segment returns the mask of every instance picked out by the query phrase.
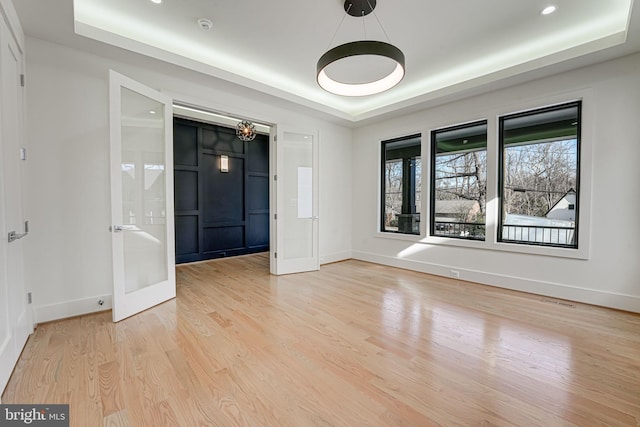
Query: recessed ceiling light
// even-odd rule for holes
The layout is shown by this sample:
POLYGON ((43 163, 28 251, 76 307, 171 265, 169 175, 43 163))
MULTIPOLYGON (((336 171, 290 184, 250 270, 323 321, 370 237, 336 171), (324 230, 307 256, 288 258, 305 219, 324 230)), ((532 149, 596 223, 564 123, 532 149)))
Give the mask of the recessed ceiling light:
POLYGON ((557 8, 553 5, 550 5, 541 10, 540 13, 542 15, 547 15, 551 14, 555 12, 557 8))
POLYGON ((156 111, 152 110, 149 110, 149 114, 153 114, 152 115, 156 114, 156 111))
POLYGON ((158 4, 162 3, 162 0, 149 0, 153 3, 158 4))

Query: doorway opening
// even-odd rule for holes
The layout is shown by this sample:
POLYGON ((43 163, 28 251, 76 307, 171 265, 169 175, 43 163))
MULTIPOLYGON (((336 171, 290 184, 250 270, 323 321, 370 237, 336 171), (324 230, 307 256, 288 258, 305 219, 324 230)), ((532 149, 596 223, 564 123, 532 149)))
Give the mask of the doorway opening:
POLYGON ((242 119, 189 106, 173 103, 175 232, 176 264, 270 251, 269 160, 271 126, 254 122, 257 135, 252 141, 243 141, 236 136, 236 126, 242 119))

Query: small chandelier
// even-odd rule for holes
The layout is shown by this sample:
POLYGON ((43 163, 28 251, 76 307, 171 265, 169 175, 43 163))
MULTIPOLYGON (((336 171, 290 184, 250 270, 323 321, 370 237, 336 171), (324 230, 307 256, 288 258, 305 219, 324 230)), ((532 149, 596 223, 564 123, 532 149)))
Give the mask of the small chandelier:
POLYGON ((255 139, 256 135, 256 130, 254 124, 247 120, 243 120, 237 124, 236 129, 236 134, 239 139, 243 141, 251 141, 255 139))
MULTIPOLYGON (((403 52, 393 45, 380 41, 365 40, 351 42, 334 47, 321 56, 317 63, 317 82, 324 89, 334 94, 346 96, 363 96, 376 94, 390 89, 398 84, 403 79, 405 72, 405 58, 403 52), (364 55, 377 56, 392 60, 395 64, 395 68, 386 76, 374 81, 357 83, 347 83, 334 80, 325 72, 328 66, 341 60, 364 55)), ((363 17, 374 11, 376 4, 376 0, 345 0, 344 8, 348 15, 356 17, 363 17)))

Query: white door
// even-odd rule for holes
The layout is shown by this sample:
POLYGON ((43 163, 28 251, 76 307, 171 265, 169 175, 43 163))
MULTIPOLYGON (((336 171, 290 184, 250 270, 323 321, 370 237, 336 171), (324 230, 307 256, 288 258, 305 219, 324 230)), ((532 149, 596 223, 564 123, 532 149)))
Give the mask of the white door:
POLYGON ((16 363, 29 335, 33 329, 32 313, 27 301, 27 292, 25 288, 23 240, 19 237, 26 237, 26 226, 23 211, 23 175, 20 149, 24 146, 23 119, 23 91, 20 80, 22 69, 22 54, 0 15, 0 73, 2 84, 0 88, 0 169, 0 250, 0 393, 2 392, 16 363), (13 238, 8 236, 13 231, 13 238))
POLYGON ((111 70, 110 75, 110 123, 111 157, 112 242, 114 280, 113 303, 113 321, 116 322, 176 296, 175 271, 173 184, 172 100, 164 95, 111 70))
POLYGON ((277 129, 275 169, 276 205, 275 213, 277 218, 274 222, 276 242, 272 254, 272 273, 280 275, 319 269, 319 256, 318 233, 319 224, 318 211, 318 135, 310 132, 295 132, 277 129))

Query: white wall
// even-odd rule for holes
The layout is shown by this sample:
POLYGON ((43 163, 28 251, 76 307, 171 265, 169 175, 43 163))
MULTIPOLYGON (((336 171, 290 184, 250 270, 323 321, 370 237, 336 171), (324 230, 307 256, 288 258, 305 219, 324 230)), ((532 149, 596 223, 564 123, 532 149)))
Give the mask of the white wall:
POLYGON ((640 55, 636 55, 604 63, 430 109, 404 117, 363 126, 354 132, 353 196, 353 254, 356 258, 448 276, 451 269, 459 270, 461 279, 540 294, 640 312, 640 166, 640 55), (485 118, 489 120, 490 138, 496 135, 496 115, 583 98, 583 142, 586 153, 582 167, 583 174, 581 208, 581 225, 591 227, 583 230, 581 250, 577 258, 558 256, 568 251, 549 251, 553 256, 505 251, 509 245, 492 242, 480 243, 473 247, 434 243, 434 238, 400 239, 377 232, 379 221, 379 190, 380 140, 421 132, 423 136, 423 156, 428 146, 431 129, 485 118))
POLYGON ((27 170, 29 189, 27 208, 31 231, 26 250, 26 280, 33 293, 36 321, 40 322, 94 311, 110 307, 112 287, 110 220, 109 144, 108 125, 108 72, 110 68, 150 86, 168 93, 178 100, 253 119, 288 126, 302 130, 318 130, 320 134, 320 262, 329 262, 351 257, 351 130, 311 116, 301 108, 283 106, 270 97, 210 77, 112 48, 101 49, 101 56, 27 37, 27 136, 30 148, 27 170), (97 303, 100 298, 106 301, 102 308, 97 303))
POLYGON ((25 240, 27 285, 33 292, 36 321, 44 321, 109 308, 112 283, 110 233, 108 109, 108 68, 113 69, 170 94, 177 99, 251 118, 320 132, 320 187, 321 195, 320 254, 322 263, 351 257, 445 275, 452 269, 460 270, 462 279, 640 312, 640 220, 640 193, 635 187, 640 180, 640 139, 640 54, 445 105, 395 119, 365 125, 354 131, 310 115, 303 108, 282 106, 268 97, 203 75, 111 48, 100 56, 27 37, 27 133, 29 150, 27 215, 31 226, 30 238, 25 240), (424 148, 430 129, 482 118, 493 119, 492 115, 573 99, 583 93, 589 135, 584 138, 592 145, 593 163, 582 168, 590 171, 591 191, 589 250, 583 260, 429 243, 427 238, 416 241, 396 239, 378 233, 380 140, 422 131, 424 148), (107 301, 103 308, 97 305, 98 298, 107 301))

